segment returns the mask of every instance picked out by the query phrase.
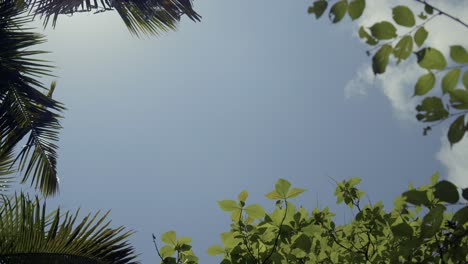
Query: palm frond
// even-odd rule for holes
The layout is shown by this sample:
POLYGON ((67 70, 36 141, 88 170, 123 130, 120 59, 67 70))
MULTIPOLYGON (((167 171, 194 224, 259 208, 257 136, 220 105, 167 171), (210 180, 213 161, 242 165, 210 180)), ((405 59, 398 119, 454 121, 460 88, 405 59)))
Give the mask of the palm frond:
POLYGON ((30 56, 46 53, 42 51, 29 51, 29 47, 42 43, 44 39, 41 35, 25 31, 23 28, 30 18, 24 16, 24 10, 20 10, 13 1, 0 0, 0 48, 0 148, 4 151, 10 153, 19 143, 22 139, 29 135, 26 143, 21 150, 17 158, 19 167, 24 173, 22 183, 29 180, 46 195, 54 194, 58 189, 56 166, 57 155, 56 153, 57 147, 55 143, 58 139, 60 112, 64 109, 63 105, 46 95, 51 89, 46 88, 37 78, 38 77, 50 74, 50 66, 43 61, 30 56))
POLYGON ((14 181, 14 177, 10 175, 15 172, 14 168, 12 166, 14 159, 14 155, 12 150, 8 151, 4 150, 1 146, 1 141, 0 144, 0 193, 2 193, 6 191, 14 181))
POLYGON ((27 4, 34 14, 38 15, 44 18, 44 25, 47 25, 51 17, 52 19, 52 25, 55 26, 59 15, 64 14, 71 14, 79 12, 88 12, 93 11, 97 13, 116 9, 127 27, 133 34, 138 35, 141 33, 148 34, 157 34, 162 31, 166 31, 175 29, 177 23, 184 14, 193 21, 200 21, 201 16, 194 11, 191 0, 96 0, 26 0, 27 4))
POLYGON ((34 258, 37 263, 47 263, 38 261, 42 259, 69 259, 71 264, 73 259, 79 263, 127 264, 136 263, 134 250, 129 244, 127 239, 132 233, 122 227, 110 228, 110 220, 107 219, 109 212, 102 214, 98 212, 94 214, 89 214, 80 221, 78 220, 79 210, 74 213, 69 212, 61 213, 59 209, 55 211, 48 217, 46 213, 46 205, 37 199, 31 199, 22 193, 11 198, 4 196, 0 214, 0 263, 18 263, 12 261, 17 260, 34 258))

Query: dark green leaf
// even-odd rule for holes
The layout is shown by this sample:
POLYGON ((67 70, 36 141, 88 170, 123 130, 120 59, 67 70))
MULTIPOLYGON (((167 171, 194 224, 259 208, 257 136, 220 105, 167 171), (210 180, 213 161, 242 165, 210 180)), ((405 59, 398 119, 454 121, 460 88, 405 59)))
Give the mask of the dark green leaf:
POLYGON ((447 110, 446 110, 442 101, 439 97, 427 97, 423 100, 422 104, 417 106, 416 110, 422 114, 423 114, 423 116, 420 120, 420 121, 425 122, 432 122, 440 120, 447 118, 449 114, 447 110))
POLYGON ((381 74, 385 72, 387 66, 389 61, 389 57, 393 50, 392 46, 386 44, 381 47, 373 57, 372 60, 372 66, 374 74, 381 74))
MULTIPOLYGON (((468 206, 465 206, 457 211, 454 215, 452 219, 454 222, 458 222, 456 223, 461 226, 468 222, 468 206)), ((468 200, 467 198, 466 200, 468 200)))
POLYGON ((463 86, 464 84, 465 89, 468 89, 468 71, 465 71, 462 78, 463 86))
POLYGON ((442 201, 454 204, 458 202, 459 198, 459 194, 456 186, 452 183, 448 181, 444 180, 443 180, 439 182, 434 186, 435 190, 434 193, 435 197, 441 200, 442 201))
POLYGON ((366 43, 370 45, 376 45, 378 42, 378 40, 373 37, 361 26, 358 33, 360 38, 364 38, 366 39, 366 43))
POLYGON ((444 70, 447 65, 446 59, 445 58, 443 54, 438 50, 434 48, 425 48, 417 52, 416 52, 418 64, 423 68, 428 69, 444 70))
POLYGON ((352 20, 358 19, 362 14, 365 8, 366 4, 365 0, 353 0, 349 3, 348 12, 348 13, 352 20))
POLYGON ((312 242, 310 238, 306 235, 304 234, 300 234, 294 241, 292 247, 294 248, 298 248, 304 251, 305 252, 309 252, 311 248, 312 244, 312 242))
POLYGON ((384 22, 380 22, 376 23, 370 27, 371 35, 380 40, 386 40, 391 39, 397 37, 396 30, 395 26, 391 23, 387 21, 382 21, 384 22))
POLYGON ((458 82, 460 77, 461 71, 459 68, 455 68, 446 73, 442 80, 442 89, 444 93, 448 93, 449 91, 454 90, 458 82))
POLYGON ((425 191, 414 190, 411 190, 404 192, 402 195, 406 200, 408 203, 420 206, 421 205, 429 205, 430 203, 427 196, 427 192, 425 191))
POLYGON ((463 46, 457 45, 453 45, 455 46, 450 46, 450 56, 454 62, 461 64, 465 64, 468 63, 468 53, 463 46))
POLYGON ((407 6, 399 5, 401 6, 397 6, 392 9, 393 17, 394 21, 399 25, 407 27, 413 27, 416 23, 414 14, 413 13, 407 6))
POLYGON ((348 5, 348 4, 346 0, 343 0, 339 1, 332 6, 330 10, 329 15, 330 20, 334 23, 336 23, 342 20, 346 14, 347 13, 348 5))
POLYGON ((397 63, 400 63, 401 60, 404 60, 408 58, 413 50, 413 39, 411 36, 407 35, 408 36, 405 36, 401 39, 400 40, 395 47, 393 53, 395 57, 396 59, 397 57, 397 63))
POLYGON ((443 222, 443 214, 445 210, 445 207, 441 205, 438 205, 433 208, 424 216, 423 221, 421 227, 421 238, 429 238, 434 236, 440 229, 441 225, 443 222))
POLYGON ((420 47, 421 47, 427 38, 428 34, 424 27, 420 27, 416 32, 414 36, 414 40, 417 46, 420 47))
POLYGON ((463 190, 462 188, 462 196, 464 199, 468 201, 468 188, 464 188, 463 190))
MULTIPOLYGON (((452 145, 462 140, 467 129, 466 128, 465 124, 464 115, 461 115, 451 124, 447 135, 448 139, 451 144, 452 145)), ((458 201, 458 192, 456 192, 457 198, 458 201)))
POLYGON ((430 15, 434 14, 433 13, 433 7, 430 5, 426 3, 424 7, 425 12, 430 15))
POLYGON ((391 227, 392 232, 395 236, 404 237, 411 237, 413 234, 413 230, 409 224, 405 222, 392 226, 391 227))
POLYGON ((468 90, 463 89, 454 89, 456 90, 451 90, 449 91, 450 97, 450 102, 452 103, 452 107, 456 108, 457 109, 468 109, 468 90))
POLYGON ((328 2, 325 0, 319 0, 314 2, 313 6, 309 7, 308 12, 309 14, 314 13, 316 18, 317 19, 321 17, 326 9, 328 5, 328 2))
POLYGON ((421 96, 426 94, 427 93, 434 87, 436 79, 435 75, 431 72, 428 73, 423 75, 419 77, 415 86, 415 90, 414 95, 417 96, 421 96))

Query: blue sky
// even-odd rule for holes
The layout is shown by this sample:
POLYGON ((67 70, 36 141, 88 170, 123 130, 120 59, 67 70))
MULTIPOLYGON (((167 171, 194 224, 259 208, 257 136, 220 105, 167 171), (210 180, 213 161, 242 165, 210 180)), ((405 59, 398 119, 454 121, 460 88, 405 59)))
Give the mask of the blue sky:
POLYGON ((361 186, 373 203, 383 199, 387 207, 412 182, 418 185, 426 183, 435 170, 447 175, 447 168, 435 157, 441 146, 441 128, 426 137, 422 136, 422 125, 400 118, 387 89, 379 89, 382 81, 373 77, 365 82, 365 96, 345 97, 345 89, 369 60, 365 53, 365 47, 354 35, 355 28, 349 24, 333 25, 326 19, 318 20, 307 14, 308 3, 299 1, 222 1, 209 0, 195 2, 195 8, 203 17, 199 24, 183 18, 176 32, 165 33, 158 37, 132 37, 116 13, 76 15, 72 17, 61 17, 55 30, 45 29, 48 41, 42 48, 53 52, 46 58, 57 64, 58 86, 55 96, 67 106, 60 142, 59 170, 61 183, 60 194, 48 204, 72 210, 81 207, 83 212, 112 209, 111 217, 115 226, 123 225, 137 232, 130 240, 140 254, 141 263, 159 263, 151 239, 151 233, 160 234, 171 229, 194 239, 193 246, 202 263, 217 263, 217 258, 207 257, 206 248, 220 241, 219 234, 229 229, 229 215, 218 209, 216 201, 235 198, 244 189, 251 193, 247 202, 258 203, 271 208, 264 195, 272 189, 278 177, 288 179, 295 186, 309 190, 295 201, 308 209, 329 206, 344 220, 352 214, 347 208, 335 205, 333 178, 337 180, 358 176, 363 179, 361 186))

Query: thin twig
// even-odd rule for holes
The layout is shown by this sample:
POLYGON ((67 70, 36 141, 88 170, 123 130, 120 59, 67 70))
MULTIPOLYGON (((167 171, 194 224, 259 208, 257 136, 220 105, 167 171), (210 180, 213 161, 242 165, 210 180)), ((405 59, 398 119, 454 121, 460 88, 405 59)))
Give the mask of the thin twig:
POLYGON ((439 8, 436 7, 431 4, 427 3, 427 1, 425 0, 413 0, 415 1, 422 4, 426 5, 430 7, 434 10, 436 10, 440 14, 445 16, 453 20, 467 28, 468 28, 468 24, 464 22, 458 18, 444 11, 439 8))
POLYGON ((274 253, 278 243, 280 235, 281 235, 282 227, 283 224, 286 218, 287 214, 288 204, 287 206, 287 201, 288 200, 284 199, 285 205, 285 212, 279 227, 278 233, 275 239, 275 241, 272 249, 269 254, 262 263, 265 264, 267 263, 267 261, 272 255, 274 253))

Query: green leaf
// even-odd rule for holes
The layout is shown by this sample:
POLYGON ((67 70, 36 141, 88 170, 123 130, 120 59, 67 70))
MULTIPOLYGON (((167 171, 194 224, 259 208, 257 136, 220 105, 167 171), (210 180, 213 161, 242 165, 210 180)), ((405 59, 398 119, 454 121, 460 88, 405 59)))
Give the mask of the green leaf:
POLYGON ((461 64, 465 64, 468 63, 468 53, 463 46, 457 45, 453 45, 455 46, 450 46, 450 56, 454 62, 461 64))
POLYGON ((467 221, 468 223, 468 206, 465 206, 457 211, 454 215, 452 219, 455 223, 456 221, 459 226, 463 226, 467 221))
POLYGON ((426 3, 424 7, 425 12, 430 15, 434 14, 433 13, 433 7, 430 5, 426 3))
POLYGON ((465 89, 468 89, 468 71, 465 71, 462 78, 463 86, 464 84, 465 89))
POLYGON ((439 172, 437 172, 433 174, 430 178, 431 184, 435 185, 436 183, 437 185, 438 180, 440 175, 439 172))
POLYGON ((417 82, 415 86, 415 90, 414 95, 417 96, 421 96, 426 94, 427 93, 434 87, 436 79, 435 75, 431 72, 428 73, 423 75, 417 80, 417 82))
POLYGON ((366 39, 366 43, 373 46, 374 45, 378 44, 378 40, 373 37, 365 30, 363 26, 361 26, 358 33, 360 38, 364 38, 366 39))
POLYGON ((391 227, 392 232, 395 236, 400 237, 409 237, 413 236, 413 230, 411 226, 407 223, 405 222, 403 222, 396 225, 392 226, 391 227))
POLYGON ((211 246, 207 251, 208 254, 212 256, 216 256, 222 254, 226 253, 225 252, 224 248, 216 244, 216 245, 211 246))
POLYGON ((453 204, 458 202, 459 198, 459 194, 456 186, 452 183, 448 181, 444 180, 443 180, 439 182, 434 186, 435 190, 434 193, 435 197, 445 202, 451 203, 453 204))
POLYGON ((248 196, 248 192, 244 190, 244 191, 241 192, 238 196, 238 200, 241 202, 245 202, 248 196))
POLYGON ((397 37, 396 30, 397 32, 397 30, 393 24, 387 21, 382 21, 384 22, 380 22, 376 23, 370 27, 371 35, 380 40, 386 40, 391 39, 397 37))
POLYGON ((347 182, 350 187, 353 187, 357 185, 362 181, 361 178, 357 177, 353 177, 351 178, 350 178, 347 182))
POLYGON ((443 221, 443 214, 445 210, 445 207, 441 205, 438 205, 433 208, 424 216, 423 221, 421 227, 421 237, 424 238, 429 238, 434 236, 439 230, 443 221))
POLYGON ((287 194, 291 185, 290 182, 284 179, 279 179, 276 183, 275 185, 275 189, 276 191, 282 199, 287 198, 287 194))
POLYGON ((392 12, 394 21, 399 25, 407 27, 413 27, 416 23, 414 14, 413 13, 407 6, 400 5, 393 8, 392 12))
POLYGON ((446 73, 442 80, 442 89, 444 93, 448 93, 449 91, 454 90, 458 82, 460 77, 461 71, 459 68, 455 68, 446 73))
POLYGON ((268 199, 274 200, 278 200, 283 198, 278 193, 277 191, 271 191, 271 192, 265 195, 268 199))
POLYGON ((236 223, 242 220, 241 218, 242 214, 242 209, 240 208, 236 208, 238 209, 234 209, 231 214, 231 220, 236 223))
POLYGON ((418 64, 423 68, 428 69, 444 70, 447 65, 447 62, 443 54, 438 50, 434 48, 425 48, 417 52, 416 52, 418 64))
POLYGON ((390 54, 392 53, 393 47, 388 44, 386 44, 381 47, 373 57, 372 60, 372 66, 374 74, 380 74, 384 73, 388 64, 390 54))
POLYGON ((169 231, 163 234, 162 233, 161 239, 164 243, 169 244, 175 246, 177 245, 176 232, 174 231, 169 231))
POLYGON ((462 188, 462 196, 464 199, 468 201, 468 188, 464 188, 463 190, 462 188))
POLYGON ((339 1, 332 6, 330 10, 329 15, 330 20, 334 23, 336 23, 342 20, 346 14, 347 13, 348 5, 348 4, 346 0, 343 0, 339 1))
POLYGON ((427 38, 428 34, 424 27, 420 27, 416 32, 414 36, 414 40, 417 46, 420 47, 421 47, 427 38))
POLYGON ((422 113, 422 118, 419 119, 420 121, 425 122, 432 122, 440 120, 447 118, 449 114, 447 110, 446 110, 442 101, 439 97, 427 97, 423 100, 422 104, 417 106, 416 109, 418 112, 422 113))
POLYGON ((452 107, 456 108, 457 109, 468 109, 468 90, 457 89, 449 91, 450 97, 450 102, 452 103, 452 107))
POLYGON ((395 47, 393 52, 394 56, 398 59, 396 63, 400 63, 401 60, 404 60, 408 58, 413 50, 413 39, 411 36, 407 35, 408 36, 405 36, 401 39, 400 40, 395 47))
MULTIPOLYGON (((450 125, 447 136, 450 143, 453 147, 453 144, 457 143, 462 140, 467 129, 465 125, 464 115, 461 115, 450 125)), ((458 201, 458 192, 456 192, 457 198, 458 201)))
POLYGON ((164 246, 160 249, 160 253, 163 258, 167 258, 173 256, 175 252, 175 251, 174 247, 166 245, 164 246))
POLYGON ((348 13, 352 20, 356 20, 357 19, 362 15, 365 8, 366 4, 365 0, 353 0, 349 3, 348 12, 348 13))
POLYGON ((304 234, 301 234, 293 241, 292 248, 298 248, 304 251, 305 252, 310 252, 312 244, 311 238, 304 234))
POLYGON ((177 242, 177 246, 178 245, 188 244, 192 242, 192 238, 188 237, 180 237, 177 242))
POLYGON ((314 2, 313 6, 309 7, 308 12, 309 14, 314 13, 316 18, 317 19, 321 17, 326 9, 328 5, 328 2, 325 0, 319 0, 314 2))
POLYGON ((229 212, 239 208, 238 204, 233 200, 221 200, 223 201, 218 201, 218 204, 221 209, 229 212))
POLYGON ((402 195, 406 200, 408 203, 420 206, 421 205, 426 205, 426 206, 430 204, 430 202, 428 199, 427 195, 427 191, 410 190, 405 192, 402 195))
POLYGON ((294 188, 292 189, 291 189, 287 195, 287 198, 292 198, 296 197, 300 194, 306 191, 305 190, 305 189, 298 188, 294 188))
POLYGON ((264 208, 261 206, 257 204, 253 204, 248 206, 243 210, 248 214, 248 216, 254 219, 256 219, 263 218, 265 215, 266 214, 264 208))

